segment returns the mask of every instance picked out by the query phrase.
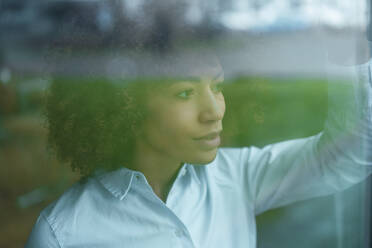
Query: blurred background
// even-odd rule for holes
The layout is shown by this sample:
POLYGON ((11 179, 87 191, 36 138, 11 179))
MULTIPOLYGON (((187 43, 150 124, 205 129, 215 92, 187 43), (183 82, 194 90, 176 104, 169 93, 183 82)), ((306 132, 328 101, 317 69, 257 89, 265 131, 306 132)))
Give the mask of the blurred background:
MULTIPOLYGON (((70 171, 69 165, 59 163, 46 144, 46 126, 43 114, 44 93, 54 76, 81 76, 90 75, 125 78, 135 76, 144 71, 137 64, 146 65, 146 72, 151 73, 154 65, 170 54, 177 54, 181 57, 212 49, 218 56, 225 72, 227 113, 224 122, 223 146, 263 146, 274 142, 313 135, 321 131, 327 116, 327 83, 348 80, 345 70, 329 70, 329 64, 340 66, 365 63, 370 57, 368 37, 369 17, 371 6, 368 0, 179 0, 175 1, 165 0, 0 0, 0 248, 23 247, 40 211, 63 192, 68 187, 79 179, 79 175, 70 171), (140 58, 133 55, 139 49, 142 54, 140 58)), ((287 207, 273 210, 258 216, 258 247, 335 247, 340 248, 371 247, 371 203, 371 179, 338 194, 297 203, 287 207)))

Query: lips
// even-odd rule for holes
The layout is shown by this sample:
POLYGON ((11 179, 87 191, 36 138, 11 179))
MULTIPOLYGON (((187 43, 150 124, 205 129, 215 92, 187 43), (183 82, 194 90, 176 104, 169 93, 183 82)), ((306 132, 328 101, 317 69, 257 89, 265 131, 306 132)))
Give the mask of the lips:
POLYGON ((194 139, 200 146, 206 149, 212 149, 217 148, 220 144, 220 131, 216 132, 212 132, 204 136, 199 137, 194 139))

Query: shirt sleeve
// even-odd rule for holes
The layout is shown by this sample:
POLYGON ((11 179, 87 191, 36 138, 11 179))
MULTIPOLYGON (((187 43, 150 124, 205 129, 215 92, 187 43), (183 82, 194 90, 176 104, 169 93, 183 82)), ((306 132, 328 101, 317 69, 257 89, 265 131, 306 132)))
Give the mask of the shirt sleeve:
POLYGON ((370 80, 370 63, 345 69, 349 70, 350 80, 344 83, 329 83, 329 103, 328 116, 324 131, 313 137, 283 142, 267 146, 261 149, 257 148, 243 148, 241 156, 243 185, 248 196, 253 197, 256 215, 271 208, 279 207, 297 201, 337 192, 365 179, 372 171, 372 124, 372 105, 372 88, 370 80))
POLYGON ((59 243, 51 226, 45 217, 41 214, 37 220, 36 224, 33 228, 28 240, 25 246, 25 248, 61 248, 61 245, 59 243))

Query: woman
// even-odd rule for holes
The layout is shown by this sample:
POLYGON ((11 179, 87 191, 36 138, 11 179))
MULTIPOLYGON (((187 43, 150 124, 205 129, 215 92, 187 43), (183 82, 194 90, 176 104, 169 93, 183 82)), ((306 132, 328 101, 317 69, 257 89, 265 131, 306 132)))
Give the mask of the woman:
MULTIPOLYGON (((350 186, 366 177, 365 169, 371 170, 371 161, 365 158, 360 134, 369 130, 370 123, 357 133, 330 116, 325 132, 310 138, 288 141, 260 148, 219 148, 225 104, 221 86, 223 79, 223 71, 217 60, 207 56, 201 56, 183 63, 182 69, 176 68, 173 62, 157 65, 162 72, 183 72, 166 78, 143 80, 129 84, 115 83, 94 79, 75 81, 54 82, 48 95, 47 114, 49 126, 49 141, 55 148, 60 159, 71 163, 72 168, 80 171, 85 180, 76 184, 40 214, 26 247, 215 247, 256 247, 255 215, 266 210, 304 199, 332 193, 350 186)), ((368 119, 361 116, 363 123, 368 119)))

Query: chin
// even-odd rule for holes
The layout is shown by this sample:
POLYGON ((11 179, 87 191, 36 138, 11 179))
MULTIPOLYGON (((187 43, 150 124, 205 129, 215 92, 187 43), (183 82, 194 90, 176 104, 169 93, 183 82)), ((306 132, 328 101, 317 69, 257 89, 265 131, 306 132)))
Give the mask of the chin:
POLYGON ((217 149, 212 150, 207 152, 204 152, 199 156, 191 161, 189 163, 197 165, 205 165, 210 163, 213 162, 216 157, 217 153, 217 149))

